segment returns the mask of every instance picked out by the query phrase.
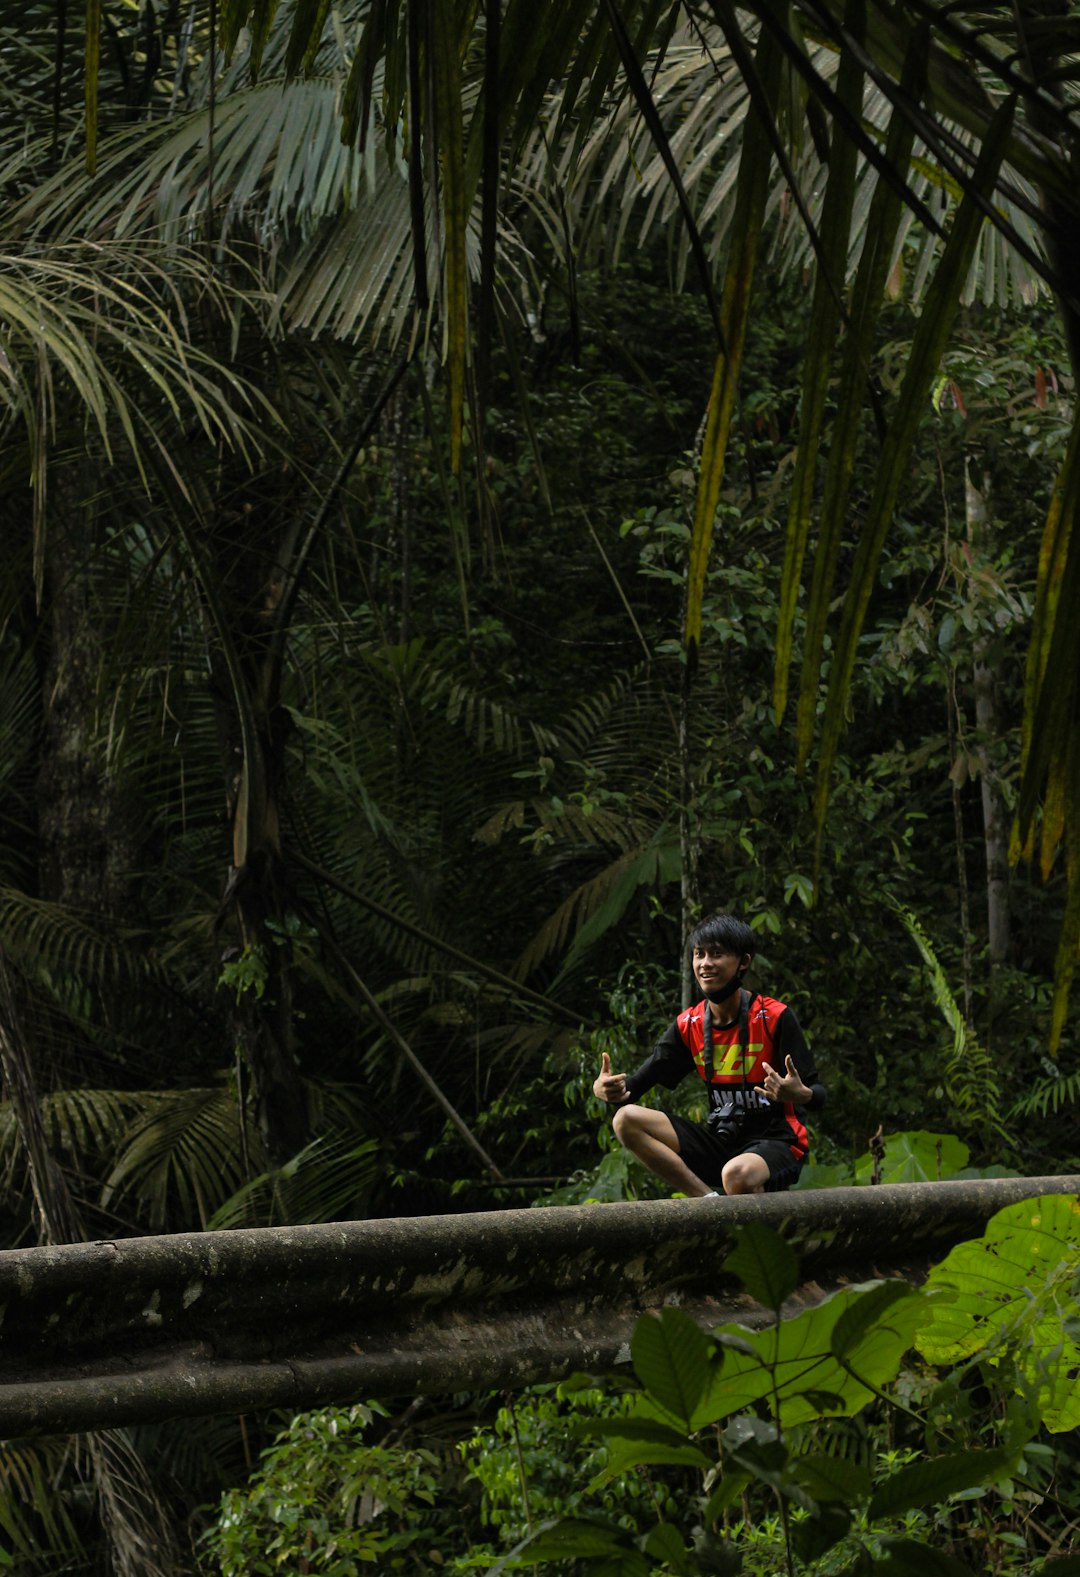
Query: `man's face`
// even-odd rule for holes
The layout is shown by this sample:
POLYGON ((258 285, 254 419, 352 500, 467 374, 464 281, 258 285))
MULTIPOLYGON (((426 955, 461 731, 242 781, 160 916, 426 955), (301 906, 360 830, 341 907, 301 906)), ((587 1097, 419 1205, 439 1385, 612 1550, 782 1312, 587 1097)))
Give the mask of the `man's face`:
POLYGON ((699 985, 707 996, 728 984, 738 970, 748 968, 751 961, 750 954, 745 954, 741 957, 717 944, 706 943, 693 949, 693 969, 699 985))

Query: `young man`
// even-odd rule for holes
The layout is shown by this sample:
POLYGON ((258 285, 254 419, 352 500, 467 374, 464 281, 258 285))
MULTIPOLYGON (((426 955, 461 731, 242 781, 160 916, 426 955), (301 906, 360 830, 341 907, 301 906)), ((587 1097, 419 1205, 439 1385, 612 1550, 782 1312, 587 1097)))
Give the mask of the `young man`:
POLYGON ((742 987, 742 979, 752 962, 756 943, 750 927, 730 914, 713 914, 701 921, 689 935, 695 976, 704 994, 702 1002, 680 1014, 634 1074, 612 1073, 607 1052, 592 1090, 600 1099, 617 1106, 613 1126, 621 1144, 673 1189, 693 1197, 783 1191, 797 1179, 808 1150, 803 1111, 823 1109, 826 1096, 812 1056, 793 1011, 782 1003, 742 987), (706 1081, 710 1110, 702 1123, 635 1105, 637 1098, 658 1084, 672 1089, 691 1071, 706 1081))

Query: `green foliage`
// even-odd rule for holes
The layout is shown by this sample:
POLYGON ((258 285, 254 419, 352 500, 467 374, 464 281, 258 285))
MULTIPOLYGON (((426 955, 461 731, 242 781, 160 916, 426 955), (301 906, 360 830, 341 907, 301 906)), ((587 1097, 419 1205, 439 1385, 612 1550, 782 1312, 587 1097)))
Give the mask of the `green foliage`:
POLYGON ((856 1182, 869 1183, 876 1177, 880 1183, 939 1181, 958 1176, 966 1169, 969 1157, 968 1147, 952 1134, 918 1131, 883 1136, 880 1160, 872 1154, 863 1155, 856 1164, 856 1182))
MULTIPOLYGON (((458 1575, 551 1569, 579 1577, 744 1574, 767 1577, 804 1569, 829 1577, 923 1573, 970 1577, 984 1570, 989 1549, 1001 1577, 1034 1577, 1056 1534, 1080 1508, 1062 1470, 1071 1459, 1060 1379, 1078 1359, 1060 1340, 1070 1330, 1080 1247, 1080 1215, 1069 1197, 1054 1196, 1000 1211, 982 1239, 954 1250, 920 1290, 893 1279, 844 1290, 799 1314, 756 1331, 732 1325, 707 1334, 676 1307, 642 1318, 631 1342, 635 1384, 598 1384, 586 1377, 490 1400, 487 1416, 462 1439, 447 1416, 418 1448, 408 1442, 408 1413, 379 1427, 374 1406, 304 1415, 267 1450, 246 1491, 227 1493, 203 1548, 217 1573, 274 1572, 301 1558, 311 1571, 439 1570, 458 1575), (1061 1444, 1051 1448, 1039 1438, 1040 1416, 1061 1444), (913 1342, 934 1369, 911 1357, 913 1342)), ((743 1265, 755 1292, 773 1301, 789 1284, 792 1251, 780 1236, 759 1228, 744 1234, 727 1266, 743 1265)), ((1061 1550, 1044 1570, 1069 1575, 1061 1550)))
MULTIPOLYGON (((688 1317, 671 1308, 640 1322, 633 1344, 634 1369, 642 1389, 621 1418, 579 1425, 614 1442, 607 1467, 593 1482, 605 1488, 630 1468, 665 1463, 702 1472, 696 1542, 687 1545, 675 1530, 631 1533, 610 1522, 563 1517, 517 1546, 519 1565, 536 1551, 578 1559, 584 1572, 606 1572, 614 1560, 635 1571, 644 1553, 670 1563, 660 1568, 690 1574, 739 1569, 739 1542, 724 1519, 734 1500, 756 1488, 775 1498, 781 1514, 773 1539, 808 1567, 822 1571, 965 1574, 974 1570, 965 1559, 917 1534, 962 1518, 964 1506, 996 1485, 1011 1498, 1016 1477, 1038 1483, 1034 1461, 1038 1405, 1051 1429, 1073 1427, 1053 1377, 1075 1371, 1078 1356, 1060 1339, 1069 1299, 1075 1296, 1080 1219, 1074 1200, 1056 1196, 999 1211, 981 1241, 956 1248, 921 1290, 890 1280, 832 1295, 814 1308, 756 1333, 731 1325, 706 1336, 688 1317), (830 1450, 822 1431, 878 1402, 897 1409, 899 1419, 913 1416, 888 1394, 914 1341, 933 1362, 981 1355, 983 1383, 1007 1387, 1018 1378, 1027 1408, 1007 1410, 997 1440, 904 1459, 884 1450, 873 1471, 830 1450), (725 1421, 718 1463, 710 1465, 708 1427, 725 1421)), ((760 1228, 738 1246, 728 1265, 745 1265, 755 1290, 769 1305, 790 1283, 790 1251, 781 1238, 760 1228)), ((938 1392, 946 1408, 951 1388, 938 1392)))
POLYGON ((331 1577, 352 1577, 359 1567, 375 1564, 385 1571, 413 1569, 431 1544, 424 1513, 437 1502, 439 1487, 433 1472, 437 1461, 427 1450, 392 1450, 365 1443, 363 1436, 380 1407, 356 1404, 351 1408, 299 1415, 262 1456, 258 1472, 246 1489, 226 1492, 217 1518, 204 1540, 205 1550, 222 1577, 244 1577, 305 1570, 331 1577))
POLYGON ((370 1139, 356 1145, 349 1136, 338 1133, 317 1138, 281 1167, 253 1177, 220 1205, 206 1224, 208 1230, 339 1220, 348 1215, 358 1217, 378 1173, 378 1142, 370 1139))
POLYGON ((802 1190, 855 1184, 864 1185, 928 1182, 1019 1175, 1012 1169, 996 1164, 980 1168, 969 1166, 969 1147, 953 1134, 915 1131, 875 1135, 869 1150, 857 1158, 854 1165, 839 1163, 806 1165, 797 1185, 802 1190))
POLYGON ((956 1002, 937 956, 916 916, 893 899, 892 905, 923 958, 934 1002, 953 1034, 952 1054, 945 1060, 943 1084, 958 1125, 975 1129, 998 1144, 1010 1143, 1001 1110, 999 1077, 996 1062, 979 1043, 956 1002))
POLYGON ((1055 1433, 1080 1426, 1080 1400, 1075 1379, 1080 1367, 1075 1312, 1080 1276, 1080 1210, 1075 1199, 1065 1196, 1050 1196, 1009 1206, 993 1218, 982 1238, 956 1247, 928 1278, 928 1287, 952 1294, 915 1340, 920 1351, 934 1363, 958 1363, 977 1355, 997 1371, 998 1384, 1013 1386, 1048 1429, 1055 1433))
POLYGON ((63 1452, 55 1442, 45 1442, 35 1445, 12 1442, 0 1447, 0 1523, 6 1546, 0 1565, 16 1571, 32 1559, 49 1563, 58 1569, 78 1555, 82 1541, 68 1497, 55 1494, 56 1479, 62 1468, 63 1452))
MULTIPOLYGON (((0 936, 15 969, 50 1141, 96 1233, 167 1230, 401 1211, 635 1198, 660 1192, 614 1143, 588 1092, 601 1053, 631 1068, 677 1008, 683 901, 745 912, 760 941, 757 982, 798 1007, 832 1091, 801 1186, 873 1176, 867 1138, 883 1131, 885 1180, 991 1174, 1002 1154, 1025 1171, 1059 1170, 1075 1152, 1076 1075, 1045 1057, 1064 873, 1011 883, 1017 924, 1007 967, 984 958, 982 777, 991 765, 1013 810, 1039 541, 1076 408, 1064 335, 1048 308, 1019 309, 1033 281, 982 226, 953 335, 912 419, 900 501, 875 576, 861 523, 882 468, 879 435, 854 403, 870 385, 887 403, 940 317, 917 314, 959 186, 927 146, 906 178, 927 215, 879 228, 873 172, 854 178, 835 123, 807 134, 802 109, 836 64, 836 46, 791 30, 778 125, 796 160, 767 222, 716 518, 698 522, 701 658, 686 713, 679 641, 712 328, 702 292, 678 292, 687 251, 663 168, 631 120, 606 13, 505 4, 503 167, 479 189, 479 145, 459 138, 493 101, 474 49, 432 33, 440 79, 414 116, 396 4, 259 10, 251 57, 229 7, 234 62, 211 81, 205 14, 142 6, 112 13, 101 69, 97 179, 83 178, 81 73, 58 70, 63 29, 40 7, 3 25, 6 214, 0 248, 0 544, 9 573, 0 593, 0 936), (824 478, 799 419, 806 345, 824 438, 851 502, 830 512, 830 562, 860 565, 868 609, 833 787, 827 858, 813 878, 813 808, 794 737, 771 708, 791 475, 807 501, 824 478), (852 198, 853 233, 828 238, 838 286, 870 227, 882 274, 845 336, 850 360, 839 381, 808 283, 805 232, 787 210, 801 190, 815 213, 822 189, 852 198), (237 1039, 237 1010, 302 1073, 307 1131, 269 1164, 237 1039), (497 189, 515 193, 498 235, 498 291, 482 287, 475 407, 462 427, 463 249, 497 189), (401 1050, 403 1041, 506 1172, 535 1183, 495 1190, 401 1050), (990 541, 962 532, 966 457, 993 473, 990 541), (393 345, 416 347, 415 367, 350 460, 393 345), (975 656, 992 665, 1000 709, 989 735, 968 714, 975 656), (451 303, 451 418, 439 404, 441 328, 413 299, 425 284, 435 312, 451 303), (226 825, 239 787, 267 815, 251 862, 248 821, 226 825), (408 253, 445 199, 453 220, 416 266, 408 253), (69 847, 46 828, 47 787, 58 777, 69 847), (85 856, 82 891, 62 903, 55 888, 85 856), (395 1039, 345 972, 343 958, 393 1023, 395 1039), (449 475, 459 441, 476 488, 449 475)), ((617 9, 661 46, 646 72, 714 263, 726 248, 747 106, 728 40, 706 27, 710 51, 637 3, 617 9)), ((804 741, 818 724, 822 670, 836 656, 820 582, 803 599, 788 575, 782 624, 803 669, 804 741)), ((788 1471, 818 1508, 792 1501, 795 1547, 820 1560, 836 1532, 821 1468, 775 1464, 762 1441, 747 1493, 788 1471)), ((659 1522, 636 1545, 628 1528, 609 1547, 608 1566, 725 1564, 714 1527, 695 1546, 659 1522)), ((4 1242, 27 1242, 30 1193, 13 1109, 0 1110, 4 1242)), ((925 104, 982 138, 984 101, 947 96, 979 63, 948 42, 925 104)), ((703 1451, 653 1419, 652 1461, 609 1480, 662 1495, 659 1453, 703 1451)), ((875 87, 855 119, 892 157, 911 129, 875 87)), ((791 1277, 745 1242, 736 1262, 771 1307, 791 1277)), ((785 1528, 760 1503, 749 1563, 782 1570, 785 1528)), ((933 1566, 932 1533, 866 1557, 893 1571, 933 1566)), ((705 1369, 779 1361, 729 1335, 705 1369)), ((537 1430, 537 1464, 566 1453, 558 1411, 537 1430)), ((674 1340, 662 1392, 683 1418, 674 1340)), ((1052 139, 1040 134, 1025 152, 1053 177, 1052 139)), ((1039 629, 1048 634, 1056 575, 1043 573, 1039 629)), ((989 204, 997 223, 1024 224, 1003 190, 989 204)), ((594 1462, 537 1519, 562 1516, 594 1462)), ((818 1330, 806 1352, 843 1384, 818 1330)), ((1063 816, 1058 793, 1046 819, 1048 854, 1063 816)), ((761 192, 769 145, 751 133, 761 192)), ((608 1465, 634 1446, 610 1431, 608 1465)), ((997 56, 993 92, 1019 68, 997 56)), ((1061 696, 1077 665, 1057 661, 1061 696)))
POLYGON ((798 1264, 796 1254, 774 1232, 760 1224, 752 1223, 740 1231, 737 1244, 724 1262, 726 1270, 734 1274, 755 1300, 778 1315, 783 1304, 798 1285, 798 1264))
POLYGON ((246 944, 239 956, 224 961, 218 983, 232 992, 238 1003, 249 993, 260 1000, 264 996, 269 976, 265 948, 258 944, 246 944))

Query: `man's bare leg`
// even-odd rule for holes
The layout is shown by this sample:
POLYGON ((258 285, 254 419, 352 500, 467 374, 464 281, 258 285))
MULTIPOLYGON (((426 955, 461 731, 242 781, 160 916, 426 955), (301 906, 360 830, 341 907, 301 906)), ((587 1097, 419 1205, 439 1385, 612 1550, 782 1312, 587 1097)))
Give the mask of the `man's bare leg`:
POLYGON ((763 1192, 769 1177, 769 1167, 761 1156, 750 1153, 736 1156, 726 1163, 722 1172, 722 1177, 724 1192, 729 1195, 763 1192))
POLYGON ((702 1197, 714 1191, 690 1170, 680 1156, 677 1134, 669 1119, 661 1112, 635 1105, 619 1107, 614 1117, 613 1128, 620 1142, 651 1172, 674 1189, 693 1197, 702 1197))

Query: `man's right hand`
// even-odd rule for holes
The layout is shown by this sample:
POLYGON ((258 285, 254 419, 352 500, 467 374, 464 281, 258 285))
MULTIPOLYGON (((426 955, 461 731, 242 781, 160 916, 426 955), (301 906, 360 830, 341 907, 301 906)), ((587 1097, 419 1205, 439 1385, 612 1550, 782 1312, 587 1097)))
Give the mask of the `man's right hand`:
POLYGON ((626 1075, 622 1073, 616 1074, 611 1073, 611 1063, 609 1054, 605 1052, 602 1056, 601 1070, 593 1084, 593 1094, 607 1103, 617 1103, 626 1099, 627 1093, 626 1075))

